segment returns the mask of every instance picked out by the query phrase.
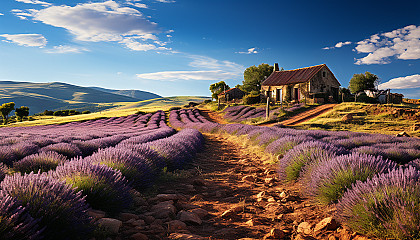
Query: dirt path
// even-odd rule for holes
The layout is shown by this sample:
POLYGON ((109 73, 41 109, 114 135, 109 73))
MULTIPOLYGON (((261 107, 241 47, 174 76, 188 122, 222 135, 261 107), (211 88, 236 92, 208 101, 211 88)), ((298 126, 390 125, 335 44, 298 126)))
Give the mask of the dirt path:
POLYGON ((227 124, 229 123, 225 120, 220 112, 216 112, 204 109, 200 109, 201 114, 207 119, 214 122, 222 124, 227 124))
POLYGON ((339 104, 324 104, 308 111, 306 111, 295 116, 291 118, 286 120, 279 123, 280 124, 287 126, 293 126, 303 122, 307 121, 316 117, 330 110, 334 107, 338 105, 339 104))
MULTIPOLYGON (((173 233, 167 238, 174 239, 262 239, 272 231, 282 234, 288 239, 295 239, 298 224, 302 222, 311 222, 313 225, 329 215, 331 211, 312 203, 300 195, 298 185, 285 186, 278 181, 274 164, 264 164, 259 156, 250 152, 243 146, 225 136, 213 135, 206 135, 206 145, 204 151, 198 154, 192 170, 192 175, 185 179, 179 179, 171 184, 160 184, 157 189, 158 193, 185 195, 184 201, 178 201, 177 206, 184 208, 192 204, 207 211, 208 215, 204 217, 201 225, 190 225, 186 230, 179 233, 173 233)), ((328 232, 320 235, 324 236, 332 232, 328 232)))

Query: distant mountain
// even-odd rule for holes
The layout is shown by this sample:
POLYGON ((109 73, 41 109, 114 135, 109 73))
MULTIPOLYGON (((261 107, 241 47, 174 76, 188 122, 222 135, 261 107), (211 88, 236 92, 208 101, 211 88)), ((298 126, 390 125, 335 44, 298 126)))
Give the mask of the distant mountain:
POLYGON ((30 114, 42 112, 45 110, 50 110, 71 109, 96 111, 118 106, 117 102, 137 102, 144 99, 147 96, 155 96, 155 94, 144 92, 145 94, 143 98, 137 98, 96 89, 88 87, 83 87, 59 82, 45 83, 17 82, 13 81, 0 81, 0 104, 8 102, 15 102, 16 107, 27 106, 30 108, 30 114))
POLYGON ((139 90, 119 90, 109 89, 98 87, 90 87, 90 88, 101 91, 116 94, 126 96, 133 98, 138 99, 138 101, 142 101, 152 99, 159 98, 163 97, 162 96, 152 93, 139 90))

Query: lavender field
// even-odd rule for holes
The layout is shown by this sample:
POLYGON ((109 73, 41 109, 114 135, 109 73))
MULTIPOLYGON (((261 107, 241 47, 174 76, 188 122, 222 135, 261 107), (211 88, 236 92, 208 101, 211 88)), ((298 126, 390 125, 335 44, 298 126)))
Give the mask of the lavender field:
POLYGON ((152 185, 163 169, 173 170, 183 168, 203 145, 203 137, 199 131, 192 129, 186 129, 178 132, 166 125, 164 111, 159 111, 153 114, 138 114, 125 117, 103 119, 57 125, 16 128, 3 128, 0 134, 0 203, 0 239, 85 239, 97 228, 92 223, 92 219, 88 214, 89 209, 103 210, 110 214, 116 214, 131 206, 133 200, 132 189, 142 190, 152 185))
MULTIPOLYGON (((420 138, 396 137, 388 135, 351 132, 338 132, 315 130, 297 130, 288 128, 270 127, 262 127, 240 124, 219 124, 206 120, 197 109, 172 110, 169 119, 171 126, 181 129, 194 128, 203 132, 228 134, 245 137, 253 144, 263 146, 265 153, 277 156, 278 172, 280 179, 286 182, 301 182, 306 195, 317 200, 323 204, 332 204, 337 206, 336 218, 356 231, 371 237, 403 239, 411 239, 420 237, 420 183, 419 179, 420 159, 420 138)), ((235 119, 240 119, 246 112, 243 107, 237 107, 235 119)))
MULTIPOLYGON (((229 121, 230 122, 242 122, 251 120, 257 121, 265 118, 266 116, 266 111, 265 107, 255 107, 240 105, 236 106, 232 106, 228 107, 222 111, 224 114, 223 118, 229 121)), ((292 106, 284 109, 284 112, 288 112, 290 113, 300 109, 303 107, 303 104, 296 104, 292 106)), ((282 110, 281 108, 275 108, 277 109, 273 109, 270 113, 270 118, 275 118, 275 115, 279 115, 282 110)))

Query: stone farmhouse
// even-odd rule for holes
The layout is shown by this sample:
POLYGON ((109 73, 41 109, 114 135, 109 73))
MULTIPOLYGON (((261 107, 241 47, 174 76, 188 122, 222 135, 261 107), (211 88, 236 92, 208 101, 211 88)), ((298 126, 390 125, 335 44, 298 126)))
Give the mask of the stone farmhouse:
POLYGON ((294 102, 298 102, 304 99, 312 101, 316 103, 331 102, 339 102, 339 88, 341 85, 332 72, 325 64, 291 70, 286 70, 280 71, 277 63, 276 63, 272 74, 262 82, 261 92, 266 97, 270 97, 271 101, 276 103, 285 101, 294 102))
POLYGON ((244 92, 238 88, 235 87, 223 92, 218 95, 218 99, 221 99, 221 101, 227 102, 235 100, 239 100, 243 98, 245 96, 245 92, 244 92))

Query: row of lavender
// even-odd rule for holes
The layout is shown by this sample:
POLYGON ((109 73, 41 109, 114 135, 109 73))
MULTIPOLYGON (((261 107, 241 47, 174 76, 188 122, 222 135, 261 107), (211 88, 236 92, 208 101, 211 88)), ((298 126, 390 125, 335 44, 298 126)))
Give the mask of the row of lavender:
MULTIPOLYGON (((222 111, 225 113, 223 117, 227 120, 231 122, 240 122, 252 119, 261 118, 267 117, 266 116, 266 112, 265 108, 257 108, 249 106, 239 105, 237 106, 232 106, 228 107, 222 111)), ((292 112, 302 108, 304 104, 295 104, 295 105, 289 108, 285 108, 284 111, 288 112, 292 112)), ((277 108, 270 113, 272 113, 279 112, 277 111, 281 108, 277 108)))
POLYGON ((420 236, 420 139, 403 137, 399 138, 387 135, 350 132, 313 131, 271 127, 261 127, 239 124, 231 124, 223 125, 211 122, 201 117, 199 111, 195 109, 172 111, 170 117, 170 124, 177 128, 188 128, 192 127, 204 132, 215 133, 226 133, 245 136, 252 142, 264 147, 266 152, 278 156, 279 162, 279 177, 286 181, 301 181, 305 193, 326 204, 336 204, 337 210, 337 219, 359 232, 372 236, 378 237, 399 239, 416 238, 420 236))
MULTIPOLYGON (((82 141, 79 137, 83 131, 89 131, 93 135, 106 137, 108 133, 118 134, 120 141, 113 142, 112 146, 100 147, 88 155, 80 154, 70 160, 56 151, 43 151, 37 154, 28 156, 20 161, 13 163, 13 170, 17 171, 14 164, 26 165, 26 169, 33 169, 36 173, 23 174, 17 173, 9 176, 6 164, 0 166, 0 178, 4 179, 0 184, 0 235, 2 239, 85 239, 92 234, 95 228, 88 214, 89 208, 100 209, 114 215, 122 210, 131 206, 133 199, 131 188, 138 190, 150 185, 153 181, 164 168, 171 170, 181 168, 190 160, 203 144, 203 137, 199 131, 192 129, 186 129, 177 133, 166 125, 163 111, 147 117, 151 120, 143 124, 145 117, 140 116, 100 120, 81 123, 74 123, 61 126, 50 126, 50 132, 56 134, 58 130, 75 132, 72 141, 82 141), (93 132, 97 126, 99 132, 93 132), (106 125, 101 129, 101 123, 106 125), (140 132, 144 134, 134 134, 140 132)), ((24 134, 30 133, 31 128, 9 130, 17 133, 24 134)), ((44 134, 48 135, 48 127, 36 127, 44 130, 44 134)), ((99 140, 99 137, 83 141, 99 140)))
POLYGON ((136 115, 131 115, 126 117, 95 120, 83 122, 75 122, 62 125, 28 127, 24 128, 4 128, 0 134, 0 161, 10 166, 28 156, 38 153, 43 153, 52 151, 60 153, 69 159, 78 156, 86 156, 91 154, 99 149, 114 146, 120 142, 125 141, 152 134, 157 131, 165 132, 168 135, 173 134, 173 130, 168 128, 165 122, 165 116, 163 112, 159 111, 154 114, 136 115))

